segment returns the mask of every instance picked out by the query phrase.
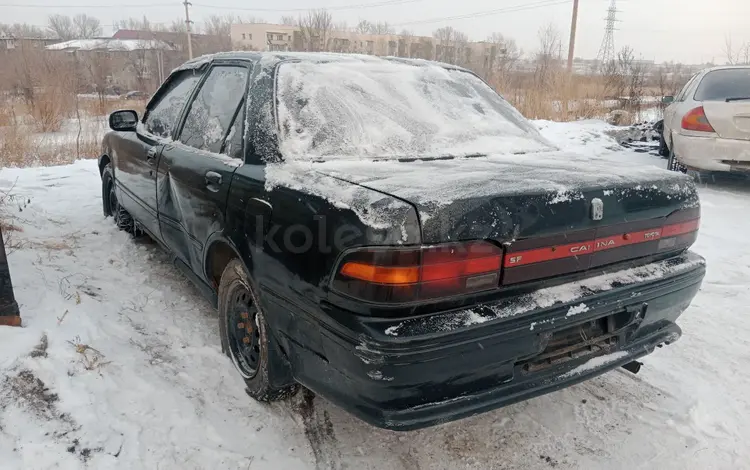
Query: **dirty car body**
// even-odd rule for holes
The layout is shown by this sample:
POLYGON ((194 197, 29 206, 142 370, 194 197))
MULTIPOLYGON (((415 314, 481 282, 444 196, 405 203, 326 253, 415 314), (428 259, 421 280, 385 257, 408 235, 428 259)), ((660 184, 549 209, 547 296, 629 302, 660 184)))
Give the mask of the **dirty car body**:
POLYGON ((242 261, 269 326, 271 380, 280 385, 298 382, 375 426, 404 431, 460 418, 569 386, 635 360, 680 337, 676 321, 698 291, 705 272, 704 259, 688 250, 697 237, 700 208, 694 184, 684 175, 650 168, 639 168, 563 153, 550 144, 513 108, 470 71, 432 62, 323 54, 226 53, 189 62, 174 72, 148 105, 147 112, 134 130, 108 133, 99 166, 113 165, 118 203, 132 215, 138 227, 165 246, 177 264, 215 304, 223 268, 231 257, 242 261), (217 68, 231 73, 227 83, 241 91, 203 90, 217 68), (211 100, 237 107, 214 122, 211 100), (191 102, 204 99, 205 115, 190 123, 191 102), (171 101, 170 114, 162 110, 165 99, 171 101))

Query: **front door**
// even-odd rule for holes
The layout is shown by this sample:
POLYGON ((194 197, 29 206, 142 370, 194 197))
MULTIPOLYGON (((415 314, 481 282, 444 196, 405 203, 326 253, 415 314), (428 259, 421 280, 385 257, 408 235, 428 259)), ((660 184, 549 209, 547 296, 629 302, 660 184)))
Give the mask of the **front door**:
POLYGON ((119 147, 116 162, 115 176, 117 181, 117 198, 121 205, 152 235, 159 235, 159 226, 157 216, 156 185, 156 173, 159 156, 164 145, 171 140, 183 109, 200 78, 200 74, 194 71, 186 71, 175 74, 162 86, 148 106, 142 122, 134 133, 129 133, 119 147))
POLYGON ((216 64, 211 67, 189 106, 181 129, 175 142, 164 146, 158 163, 157 199, 161 235, 168 247, 197 273, 202 276, 205 244, 213 233, 223 231, 227 198, 233 174, 243 163, 244 107, 249 69, 243 64, 226 65, 216 64))

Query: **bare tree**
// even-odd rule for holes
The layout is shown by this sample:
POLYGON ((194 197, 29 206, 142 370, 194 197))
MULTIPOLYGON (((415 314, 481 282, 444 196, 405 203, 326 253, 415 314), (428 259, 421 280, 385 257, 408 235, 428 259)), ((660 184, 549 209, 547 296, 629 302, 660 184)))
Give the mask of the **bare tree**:
POLYGON ((632 48, 625 46, 618 53, 618 66, 624 79, 621 95, 624 99, 626 107, 630 110, 636 112, 640 112, 644 95, 645 73, 645 68, 643 62, 635 58, 634 52, 632 48))
POLYGON ((297 19, 293 16, 287 15, 285 15, 280 18, 280 22, 282 25, 295 26, 297 25, 297 19))
POLYGON ((354 28, 354 31, 360 34, 371 34, 378 35, 395 34, 395 28, 387 22, 371 22, 367 20, 360 20, 354 28))
POLYGON ((561 43, 560 34, 556 27, 551 23, 539 29, 538 33, 539 45, 539 49, 536 53, 535 60, 536 64, 534 77, 538 87, 545 89, 550 87, 554 72, 559 64, 559 58, 557 55, 559 51, 561 43))
POLYGON ((236 19, 231 15, 222 16, 218 15, 209 15, 204 22, 203 30, 204 34, 219 36, 229 36, 232 23, 237 23, 236 19))
POLYGON ((398 35, 399 37, 399 56, 404 57, 423 58, 419 43, 415 41, 415 37, 414 32, 403 28, 398 35))
POLYGON ((433 32, 433 36, 436 42, 435 60, 456 64, 465 64, 471 60, 470 53, 468 37, 465 33, 457 30, 450 26, 446 26, 433 32))
POLYGON ((734 47, 731 36, 725 36, 725 46, 724 51, 729 65, 737 65, 750 64, 750 42, 741 43, 738 47, 734 47))
MULTIPOLYGON (((658 89, 659 96, 676 96, 679 91, 687 81, 689 74, 684 73, 682 64, 668 63, 664 63, 657 66, 654 79, 654 84, 658 89)), ((666 107, 666 104, 659 102, 662 109, 666 107)))
POLYGON ((94 17, 89 16, 85 14, 79 14, 74 17, 72 21, 76 35, 80 38, 93 38, 102 35, 102 30, 100 20, 94 17))
POLYGON ((307 51, 326 51, 328 48, 328 43, 333 26, 333 19, 331 14, 325 10, 312 10, 299 17, 298 23, 300 30, 300 35, 303 49, 307 51))
MULTIPOLYGON (((243 18, 239 16, 235 17, 233 22, 238 23, 255 24, 266 23, 264 18, 251 15, 243 18)), ((282 21, 284 18, 282 16, 282 21)), ((286 24, 285 22, 281 24, 286 24)), ((231 14, 229 17, 231 18, 231 14)), ((291 17, 293 21, 293 17, 291 17)))
POLYGON ((456 31, 453 27, 449 26, 437 29, 433 32, 433 36, 436 41, 436 51, 435 58, 440 61, 447 62, 455 62, 455 49, 454 42, 456 31))
POLYGON ((113 73, 113 59, 105 52, 96 51, 89 54, 83 59, 78 60, 79 68, 85 69, 85 78, 80 82, 93 85, 94 90, 98 96, 99 102, 99 108, 102 114, 106 114, 105 109, 105 90, 113 73))
POLYGON ((388 22, 378 22, 376 23, 371 23, 370 32, 372 34, 382 35, 389 34, 394 34, 395 30, 388 22))
POLYGON ((434 42, 432 39, 425 37, 421 37, 418 42, 418 51, 416 51, 415 56, 422 59, 431 60, 436 59, 435 54, 435 49, 434 42))
POLYGON ((50 36, 50 32, 45 30, 39 26, 26 24, 25 23, 5 24, 0 23, 0 35, 5 36, 10 36, 18 38, 46 38, 50 36))
POLYGON ((138 90, 147 90, 147 82, 150 58, 150 52, 148 49, 148 44, 145 40, 139 42, 135 49, 127 52, 125 56, 126 65, 130 70, 135 79, 136 85, 138 90))
POLYGON ((538 50, 536 55, 538 60, 554 59, 558 54, 561 45, 560 34, 556 27, 551 23, 539 29, 538 36, 540 49, 538 50))
POLYGON ((48 16, 48 30, 55 36, 62 40, 69 40, 75 38, 75 28, 72 19, 68 16, 56 14, 48 16))
POLYGON ((496 77, 502 81, 507 81, 511 72, 516 66, 522 55, 522 53, 514 39, 506 38, 502 33, 494 32, 485 41, 491 44, 490 50, 487 59, 488 63, 485 66, 487 76, 485 78, 489 79, 496 77))
MULTIPOLYGON (((143 31, 165 31, 167 29, 163 23, 151 23, 145 15, 142 19, 134 18, 132 17, 114 22, 114 29, 123 29, 143 31)), ((184 26, 184 20, 180 20, 184 26)))
POLYGON ((471 49, 469 46, 469 41, 468 36, 465 32, 456 31, 454 36, 455 58, 455 64, 468 67, 472 63, 471 49))
POLYGON ((355 27, 355 32, 359 34, 370 34, 371 31, 373 26, 369 21, 365 20, 360 20, 355 27))
POLYGON ((167 29, 168 29, 169 32, 184 33, 185 33, 187 29, 186 25, 185 20, 181 19, 176 19, 172 21, 172 22, 167 29))
POLYGON ((233 22, 237 22, 237 18, 231 15, 224 16, 212 15, 205 20, 203 30, 204 34, 212 37, 209 40, 211 48, 216 51, 223 50, 231 50, 231 35, 230 37, 231 26, 233 22))

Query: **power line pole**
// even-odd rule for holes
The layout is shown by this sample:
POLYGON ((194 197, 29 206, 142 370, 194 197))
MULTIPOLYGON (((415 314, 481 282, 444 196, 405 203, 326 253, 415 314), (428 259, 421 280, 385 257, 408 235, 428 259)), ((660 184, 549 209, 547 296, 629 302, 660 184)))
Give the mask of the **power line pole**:
POLYGON ((574 0, 572 18, 571 22, 570 37, 568 53, 567 69, 569 73, 572 72, 572 69, 574 57, 575 41, 577 25, 577 18, 578 14, 579 0, 574 0))
POLYGON ((192 4, 188 1, 184 0, 185 12, 186 31, 188 48, 189 59, 193 58, 192 46, 191 35, 191 22, 189 16, 189 8, 192 4))

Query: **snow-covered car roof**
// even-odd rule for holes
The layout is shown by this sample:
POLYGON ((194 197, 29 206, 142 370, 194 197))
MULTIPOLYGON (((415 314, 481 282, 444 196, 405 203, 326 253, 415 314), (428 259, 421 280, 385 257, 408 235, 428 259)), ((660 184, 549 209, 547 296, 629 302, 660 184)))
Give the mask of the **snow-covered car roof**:
POLYGON ((212 61, 217 59, 230 60, 234 59, 241 60, 261 61, 265 64, 272 64, 289 60, 317 63, 330 62, 357 62, 361 63, 398 62, 414 65, 438 65, 447 69, 471 72, 467 69, 451 64, 421 59, 413 59, 388 56, 383 57, 361 54, 352 54, 317 52, 265 52, 243 51, 232 51, 204 55, 188 61, 177 67, 173 71, 197 69, 212 61))

